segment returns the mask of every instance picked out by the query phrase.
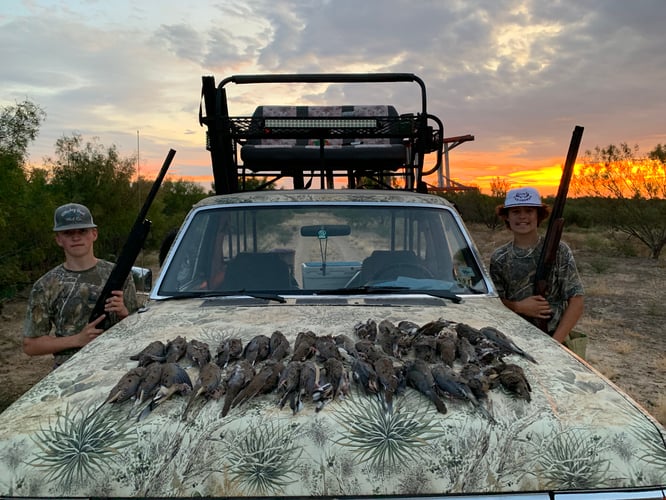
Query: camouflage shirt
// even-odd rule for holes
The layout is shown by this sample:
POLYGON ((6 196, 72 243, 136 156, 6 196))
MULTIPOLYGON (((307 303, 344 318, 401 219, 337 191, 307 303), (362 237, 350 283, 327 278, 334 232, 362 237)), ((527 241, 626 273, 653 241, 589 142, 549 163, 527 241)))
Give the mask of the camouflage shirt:
MULTIPOLYGON (((510 301, 519 301, 534 294, 534 283, 537 265, 543 246, 543 238, 541 238, 534 249, 522 249, 516 247, 510 242, 496 249, 490 257, 490 274, 500 297, 510 301)), ((553 334, 571 297, 584 294, 584 289, 570 248, 565 243, 560 242, 553 271, 550 277, 549 291, 546 297, 554 314, 548 323, 548 333, 553 334)), ((536 324, 536 319, 525 317, 529 321, 536 324)))
MULTIPOLYGON (((27 313, 24 325, 24 337, 37 337, 49 335, 54 326, 56 336, 70 336, 78 333, 84 328, 114 265, 104 260, 99 260, 93 268, 82 271, 69 271, 62 264, 50 270, 35 282, 30 294, 27 313)), ((124 287, 124 302, 130 314, 139 309, 133 278, 129 276, 124 287)), ((69 349, 54 354, 56 364, 59 365, 73 355, 76 349, 69 349)), ((113 324, 119 320, 113 312, 110 318, 113 324)))

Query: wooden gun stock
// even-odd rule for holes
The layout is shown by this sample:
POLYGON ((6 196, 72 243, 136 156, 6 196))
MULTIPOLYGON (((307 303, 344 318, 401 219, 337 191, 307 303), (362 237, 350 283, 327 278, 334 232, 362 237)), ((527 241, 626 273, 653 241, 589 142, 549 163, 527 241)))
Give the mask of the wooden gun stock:
MULTIPOLYGON (((544 263, 543 268, 551 270, 555 263, 558 249, 564 225, 564 218, 552 219, 552 223, 554 227, 554 237, 548 240, 544 241, 544 246, 542 251, 544 263)), ((542 273, 537 273, 535 280, 535 294, 538 295, 545 296, 548 291, 548 280, 549 276, 542 273)))

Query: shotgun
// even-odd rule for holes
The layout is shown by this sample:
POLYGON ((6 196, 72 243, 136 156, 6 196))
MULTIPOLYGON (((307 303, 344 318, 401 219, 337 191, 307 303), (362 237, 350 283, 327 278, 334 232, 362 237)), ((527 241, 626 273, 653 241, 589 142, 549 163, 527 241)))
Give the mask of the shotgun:
MULTIPOLYGON (((534 293, 544 297, 548 294, 551 274, 556 261, 556 257, 560 242, 564 224, 563 214, 569 186, 573 172, 584 129, 580 126, 576 126, 573 132, 556 197, 545 236, 544 245, 537 264, 534 286, 534 293)), ((548 333, 548 319, 537 319, 537 325, 543 332, 548 333)))
MULTIPOLYGON (((176 152, 171 148, 136 220, 117 260, 90 315, 89 322, 93 321, 104 313, 104 307, 107 299, 112 296, 112 290, 122 290, 125 282, 138 255, 144 245, 150 229, 151 221, 146 219, 147 213, 156 195, 176 152)), ((106 330, 111 326, 108 315, 97 327, 106 330)))

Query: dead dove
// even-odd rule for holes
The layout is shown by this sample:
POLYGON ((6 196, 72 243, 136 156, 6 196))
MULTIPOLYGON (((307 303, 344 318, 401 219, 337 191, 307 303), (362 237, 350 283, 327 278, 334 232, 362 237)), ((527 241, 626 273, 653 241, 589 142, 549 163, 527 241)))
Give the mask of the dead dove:
POLYGON ((222 375, 220 367, 214 362, 207 362, 200 370, 198 378, 193 388, 188 402, 181 418, 183 420, 187 420, 187 414, 195 400, 201 395, 204 399, 204 405, 207 400, 214 399, 219 399, 224 391, 222 383, 222 375))
POLYGON ((449 334, 438 337, 436 341, 436 349, 438 358, 448 366, 452 367, 455 361, 456 357, 456 337, 453 335, 447 335, 449 334))
POLYGON ((296 414, 300 409, 298 405, 300 377, 302 362, 298 361, 290 361, 281 374, 278 384, 277 390, 283 394, 278 403, 279 409, 283 408, 287 400, 289 400, 293 414, 296 414))
POLYGON ((137 398, 136 402, 137 404, 145 402, 152 398, 159 388, 162 375, 162 363, 154 362, 147 366, 141 381, 137 390, 137 398))
POLYGON ((411 321, 407 320, 402 320, 397 325, 398 329, 402 332, 403 335, 412 336, 416 335, 420 327, 415 323, 411 321))
POLYGON ((165 363, 162 368, 162 377, 160 383, 160 385, 167 388, 179 385, 185 385, 192 389, 193 385, 187 372, 177 363, 165 363))
POLYGON ((408 385, 415 389, 424 395, 434 403, 439 413, 446 414, 447 410, 446 406, 436 393, 435 388, 435 382, 428 364, 421 359, 415 359, 406 365, 405 375, 407 380, 408 385))
POLYGON ((338 349, 338 345, 333 337, 326 335, 328 336, 319 336, 315 339, 314 348, 315 353, 316 357, 319 361, 325 361, 332 358, 337 359, 341 359, 341 355, 338 349))
POLYGON ((441 364, 436 364, 431 370, 437 388, 441 394, 457 399, 461 399, 469 401, 473 405, 487 418, 494 424, 495 420, 485 407, 480 403, 469 386, 448 366, 441 364))
POLYGON ((523 370, 520 366, 513 364, 505 364, 497 368, 499 381, 504 389, 521 399, 524 399, 529 402, 531 401, 531 387, 525 375, 523 370))
POLYGON ((376 341, 378 331, 376 322, 372 319, 368 319, 365 323, 361 322, 357 323, 354 327, 354 331, 358 338, 362 340, 369 340, 372 342, 376 341))
POLYGON ((140 352, 137 354, 130 356, 130 360, 138 360, 138 366, 146 366, 154 361, 161 362, 165 361, 166 351, 166 347, 162 341, 153 341, 140 352))
POLYGON ((362 387, 366 395, 377 393, 379 389, 377 375, 372 365, 361 357, 359 357, 352 362, 352 379, 362 387))
POLYGON ((428 336, 424 336, 417 339, 414 344, 413 347, 414 356, 419 359, 427 363, 432 363, 436 362, 438 357, 437 346, 438 339, 436 337, 428 336))
POLYGON ((355 345, 355 348, 360 357, 370 362, 372 362, 376 359, 383 357, 386 355, 381 347, 377 346, 374 342, 368 339, 358 341, 355 345))
POLYGON ((188 342, 186 353, 186 357, 192 361, 193 365, 198 367, 200 369, 208 363, 209 363, 212 357, 209 347, 207 343, 193 339, 188 342))
POLYGON ((393 397, 397 390, 398 384, 398 378, 396 375, 393 362, 390 358, 385 356, 374 361, 373 365, 377 378, 379 388, 379 392, 383 397, 386 409, 391 413, 393 406, 393 397))
POLYGON ((463 323, 458 323, 455 327, 456 332, 459 338, 461 337, 465 338, 473 345, 479 344, 477 343, 486 337, 477 329, 467 324, 463 323))
POLYGON ((239 391, 232 401, 232 407, 239 406, 259 394, 265 394, 271 392, 277 387, 281 372, 284 368, 283 362, 270 359, 265 362, 261 368, 247 385, 239 391))
POLYGON ((135 367, 125 373, 111 390, 103 403, 95 411, 99 410, 105 403, 121 403, 128 400, 136 395, 143 376, 146 370, 146 367, 135 367))
POLYGON ((405 320, 401 320, 397 326, 401 333, 401 336, 398 343, 399 344, 400 354, 403 356, 407 354, 411 348, 414 342, 418 337, 419 326, 415 323, 411 321, 405 320))
POLYGON ((155 408, 163 403, 175 394, 185 395, 191 392, 193 385, 188 374, 178 363, 171 362, 162 365, 160 386, 157 392, 149 404, 143 410, 139 415, 137 420, 141 420, 147 417, 155 408))
POLYGON ((254 377, 254 369, 250 362, 245 359, 242 359, 233 365, 225 380, 226 394, 221 416, 225 417, 230 409, 233 401, 236 396, 254 377))
POLYGON ((298 333, 294 346, 293 354, 291 359, 297 361, 304 361, 309 358, 314 354, 314 345, 317 337, 315 333, 311 331, 303 331, 298 333))
POLYGON ((318 389, 320 380, 320 367, 314 362, 310 360, 302 363, 299 382, 299 403, 296 405, 300 408, 302 399, 311 400, 316 390, 318 389))
POLYGON ((242 356, 253 365, 267 359, 270 353, 270 338, 265 335, 260 334, 252 338, 246 345, 242 356))
POLYGON ((385 319, 378 324, 377 344, 378 343, 386 354, 397 358, 401 358, 400 345, 400 341, 403 333, 390 321, 385 319))
POLYGON ((429 322, 421 326, 416 332, 416 336, 432 336, 430 337, 438 336, 441 331, 446 327, 450 325, 450 322, 441 318, 436 320, 429 322))
POLYGON ((348 377, 346 369, 341 360, 334 358, 330 358, 323 363, 323 369, 324 367, 327 382, 331 385, 332 390, 331 399, 336 399, 342 396, 343 397, 348 393, 349 385, 348 377))
POLYGON ((280 361, 287 357, 290 351, 290 344, 288 340, 284 334, 281 331, 277 330, 273 332, 270 338, 269 347, 269 358, 275 360, 280 361))
POLYGON ((492 382, 490 378, 481 368, 477 363, 466 363, 461 369, 459 374, 462 381, 468 385, 478 400, 487 399, 487 393, 491 388, 491 384, 492 382))
POLYGON ((479 330, 487 339, 499 346, 508 353, 520 355, 533 363, 538 364, 534 358, 519 347, 508 337, 502 332, 492 327, 484 327, 479 330))
POLYGON ((456 358, 464 365, 471 363, 475 363, 477 360, 476 352, 473 346, 467 338, 462 336, 458 336, 456 340, 456 358))
POLYGON ((165 350, 166 352, 166 362, 170 363, 179 361, 186 353, 187 349, 187 340, 181 336, 177 336, 176 338, 167 342, 165 350))
POLYGON ((230 362, 240 359, 243 352, 242 340, 240 338, 232 337, 233 338, 228 338, 221 342, 217 350, 215 361, 221 368, 226 368, 230 362))
POLYGON ((335 335, 334 339, 339 349, 343 350, 343 355, 347 360, 351 357, 358 357, 358 353, 355 347, 355 341, 348 336, 343 334, 340 334, 336 336, 335 335))
POLYGON ((318 412, 328 403, 339 397, 343 397, 348 393, 349 385, 347 374, 344 366, 341 360, 334 358, 329 358, 323 364, 323 368, 319 385, 313 395, 313 399, 317 404, 314 411, 318 412))

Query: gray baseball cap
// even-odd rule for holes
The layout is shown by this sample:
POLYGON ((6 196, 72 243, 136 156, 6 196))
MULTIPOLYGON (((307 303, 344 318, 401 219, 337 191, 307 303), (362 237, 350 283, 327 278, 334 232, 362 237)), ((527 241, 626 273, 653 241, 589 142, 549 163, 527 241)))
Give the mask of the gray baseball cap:
POLYGON ((54 231, 57 232, 76 229, 96 228, 98 226, 94 222, 91 214, 88 208, 83 205, 74 203, 70 203, 61 206, 56 209, 54 215, 54 231))

